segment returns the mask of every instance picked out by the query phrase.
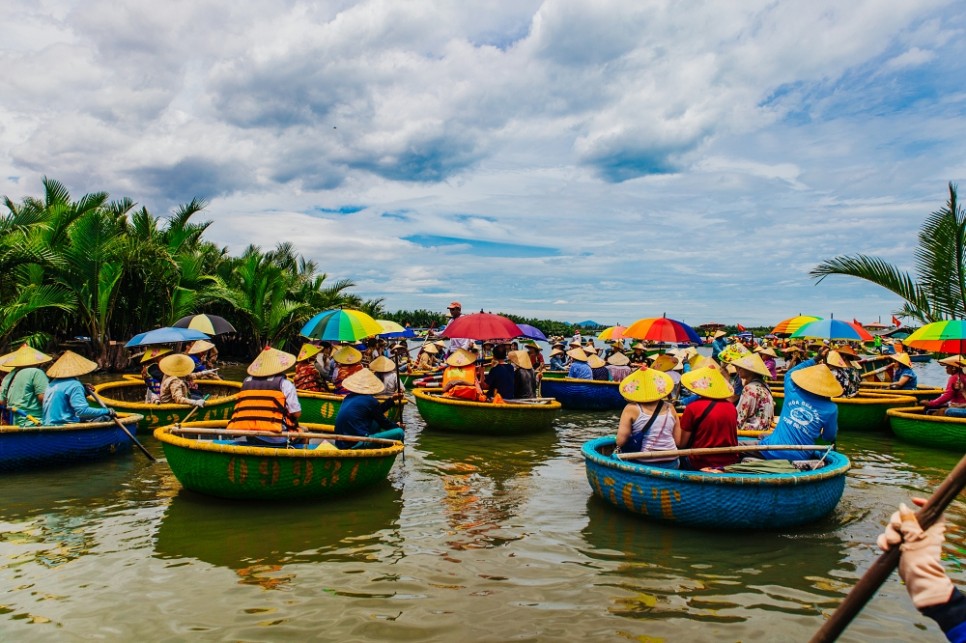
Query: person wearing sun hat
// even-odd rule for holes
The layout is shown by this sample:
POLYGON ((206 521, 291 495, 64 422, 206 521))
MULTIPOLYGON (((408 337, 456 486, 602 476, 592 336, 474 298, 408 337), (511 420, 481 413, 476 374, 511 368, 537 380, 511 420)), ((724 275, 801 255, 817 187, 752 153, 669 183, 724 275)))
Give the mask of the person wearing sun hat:
POLYGON ((536 377, 528 351, 524 350, 508 352, 508 359, 514 369, 514 383, 515 397, 518 399, 528 399, 536 397, 536 388, 537 384, 536 377))
POLYGON ((383 382, 384 390, 378 395, 391 395, 403 391, 403 388, 397 376, 395 363, 386 356, 381 355, 373 359, 368 368, 383 382))
POLYGON ((917 375, 911 366, 911 359, 908 353, 904 352, 897 352, 889 355, 889 356, 895 363, 892 370, 892 382, 889 386, 890 389, 907 390, 917 389, 918 381, 917 375))
POLYGON ((824 360, 843 389, 842 397, 854 397, 859 393, 861 382, 861 376, 859 372, 847 358, 848 354, 843 351, 837 350, 830 350, 825 356, 824 360))
MULTIPOLYGON (((474 340, 467 338, 449 338, 449 351, 452 353, 459 349, 469 350, 474 344, 474 340)), ((461 317, 461 313, 462 307, 460 301, 452 301, 447 308, 451 319, 447 323, 447 327, 461 317)))
POLYGON ((757 347, 754 352, 760 356, 769 372, 771 378, 777 378, 777 355, 774 350, 774 349, 770 347, 757 347))
POLYGON ((89 405, 86 398, 87 392, 84 386, 77 378, 92 372, 99 367, 96 363, 68 350, 47 370, 47 375, 50 380, 43 402, 43 425, 59 425, 70 424, 110 417, 116 417, 116 413, 113 409, 93 408, 89 405))
POLYGON ((568 351, 567 354, 572 360, 566 377, 576 379, 593 379, 593 372, 587 361, 587 352, 582 348, 578 347, 568 351))
MULTIPOLYGON (((655 451, 676 450, 682 428, 673 405, 665 401, 675 386, 667 374, 652 368, 642 367, 623 379, 619 385, 619 391, 627 402, 621 414, 616 440, 618 452, 627 453, 645 451, 655 451)), ((647 460, 648 466, 675 469, 680 467, 679 459, 676 457, 662 460, 647 460)))
POLYGON ((647 364, 648 357, 646 352, 646 348, 644 344, 640 342, 637 342, 632 345, 632 352, 629 356, 630 364, 631 368, 639 368, 639 367, 647 364))
POLYGON ((434 343, 424 343, 418 355, 415 368, 419 371, 429 371, 437 369, 437 362, 436 355, 440 352, 434 343))
POLYGON ((563 371, 569 369, 569 361, 566 354, 562 349, 555 346, 550 353, 549 369, 552 371, 563 371))
POLYGON ((587 365, 590 367, 593 379, 600 381, 610 381, 610 372, 606 367, 606 362, 600 356, 595 353, 587 354, 587 365))
POLYGON ((194 362, 189 356, 179 353, 166 355, 160 360, 159 367, 164 375, 161 384, 159 400, 161 404, 185 404, 204 407, 204 399, 195 399, 191 397, 186 379, 194 370, 195 366, 194 362))
POLYGON ((146 386, 145 399, 145 403, 159 403, 160 399, 161 382, 164 378, 164 374, 160 369, 158 364, 160 359, 172 352, 172 348, 163 347, 159 348, 148 348, 142 355, 140 361, 142 365, 141 376, 144 380, 146 386))
POLYGON ((719 353, 728 346, 727 334, 724 330, 719 330, 714 333, 711 348, 711 359, 715 361, 719 361, 719 353))
POLYGON ((768 368, 758 353, 753 353, 734 360, 731 364, 735 369, 743 384, 742 392, 736 406, 737 416, 737 428, 741 430, 762 431, 770 430, 774 415, 775 405, 773 395, 764 380, 769 374, 768 368))
POLYGON ((937 361, 944 365, 946 372, 949 377, 943 394, 934 399, 921 402, 927 412, 941 412, 947 406, 957 413, 966 409, 953 407, 953 405, 961 405, 966 406, 966 375, 963 371, 963 355, 954 355, 937 361))
POLYGON ((195 362, 195 372, 203 372, 211 369, 209 362, 209 357, 212 352, 218 352, 215 346, 212 342, 205 340, 197 340, 191 344, 186 353, 195 362))
POLYGON ((337 370, 333 383, 336 394, 343 394, 347 392, 342 386, 342 382, 347 378, 353 374, 364 368, 362 364, 363 355, 359 350, 352 346, 348 345, 342 345, 334 351, 332 357, 337 365, 337 370))
POLYGON ((12 369, 5 378, 0 389, 0 403, 13 413, 13 424, 20 426, 40 423, 42 419, 44 397, 49 384, 49 378, 38 366, 51 361, 51 357, 24 344, 19 349, 5 356, 4 366, 12 369))
MULTIPOLYGON (((700 398, 686 406, 681 418, 681 432, 677 444, 681 449, 737 446, 737 413, 735 407, 729 400, 735 393, 719 367, 712 363, 682 374, 681 384, 700 398)), ((707 467, 720 467, 735 463, 739 458, 736 454, 722 453, 710 455, 689 457, 688 467, 697 470, 707 467)))
POLYGON ((295 386, 297 390, 312 392, 322 392, 327 390, 325 384, 319 371, 315 365, 314 359, 322 351, 322 347, 309 343, 302 344, 302 346, 296 358, 296 367, 294 381, 295 386))
POLYGON ((539 371, 544 370, 546 364, 539 345, 533 341, 525 343, 524 347, 532 364, 535 371, 539 371))
MULTIPOLYGON (((784 403, 774 431, 761 440, 759 444, 788 445, 810 445, 820 438, 830 443, 836 439, 838 426, 838 406, 831 398, 840 397, 843 390, 828 366, 810 358, 787 372, 784 377, 784 403)), ((821 456, 815 451, 762 451, 760 456, 767 459, 806 460, 821 456)))
POLYGON ((444 396, 481 402, 486 400, 479 382, 480 370, 477 364, 477 356, 475 352, 467 349, 458 349, 445 359, 447 365, 442 372, 442 387, 444 396))
POLYGON ((629 365, 630 361, 627 356, 619 352, 614 352, 606 359, 607 365, 606 367, 610 374, 610 380, 619 382, 631 374, 632 370, 629 365))
MULTIPOLYGON (((295 385, 285 377, 285 372, 296 364, 296 356, 267 346, 256 357, 247 369, 248 376, 244 379, 227 429, 232 430, 257 431, 279 433, 298 430, 298 421, 301 414, 301 407, 295 385)), ((283 447, 287 444, 287 439, 280 436, 247 436, 244 441, 264 446, 283 447)))
MULTIPOLYGON (((384 384, 369 368, 363 368, 347 378, 343 384, 348 392, 341 405, 335 420, 335 433, 341 435, 382 438, 402 441, 404 437, 404 430, 385 416, 386 412, 403 397, 403 393, 396 393, 380 403, 374 396, 383 392, 385 388, 384 384)), ((335 443, 339 449, 364 448, 367 443, 343 440, 335 443)))

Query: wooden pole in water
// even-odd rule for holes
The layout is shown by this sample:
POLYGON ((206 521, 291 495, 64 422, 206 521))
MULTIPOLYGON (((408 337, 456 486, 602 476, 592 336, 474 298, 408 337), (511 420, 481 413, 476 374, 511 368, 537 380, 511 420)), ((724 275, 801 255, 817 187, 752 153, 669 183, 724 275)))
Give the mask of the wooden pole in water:
MULTIPOLYGON (((111 417, 113 421, 127 436, 151 462, 156 462, 157 460, 136 438, 119 420, 116 415, 111 417)), ((90 393, 104 409, 110 409, 95 391, 91 390, 90 393)))
MULTIPOLYGON (((879 557, 858 581, 836 610, 811 639, 811 643, 824 643, 836 640, 898 566, 900 555, 900 546, 896 545, 879 557)), ((965 455, 916 514, 916 518, 924 531, 932 526, 939 518, 950 504, 966 486, 966 457, 965 455)))

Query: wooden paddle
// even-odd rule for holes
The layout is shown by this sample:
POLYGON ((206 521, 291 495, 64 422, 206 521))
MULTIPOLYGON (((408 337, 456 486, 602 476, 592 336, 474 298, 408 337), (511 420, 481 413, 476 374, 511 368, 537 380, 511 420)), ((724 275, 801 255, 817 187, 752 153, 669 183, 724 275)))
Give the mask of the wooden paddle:
MULTIPOLYGON (((156 462, 157 460, 136 438, 119 420, 115 415, 110 417, 114 422, 140 450, 151 462, 156 462)), ((95 391, 91 388, 90 393, 103 408, 111 410, 109 408, 95 391)))
POLYGON ((295 432, 280 432, 245 430, 236 430, 209 428, 174 427, 170 428, 169 433, 182 435, 187 434, 233 436, 239 436, 281 437, 302 439, 309 438, 334 439, 344 441, 367 442, 392 446, 401 442, 383 438, 352 436, 330 433, 305 431, 295 432))
POLYGON ((712 455, 726 453, 734 453, 760 451, 800 450, 807 451, 828 449, 828 445, 742 445, 738 446, 698 448, 673 450, 626 453, 617 454, 617 458, 623 460, 672 458, 679 456, 702 455, 712 455))
MULTIPOLYGON (((199 406, 194 406, 183 419, 176 423, 174 425, 180 427, 181 423, 185 422, 198 410, 199 406)), ((205 395, 203 399, 206 403, 210 395, 205 395)))
MULTIPOLYGON (((396 394, 402 394, 402 388, 400 376, 400 369, 398 353, 393 350, 393 356, 396 378, 396 394)), ((403 398, 400 396, 397 401, 398 415, 398 424, 402 427, 406 427, 403 418, 403 398)))
MULTIPOLYGON (((836 610, 810 640, 813 643, 822 643, 835 641, 897 567, 900 559, 900 549, 897 544, 888 551, 881 554, 850 591, 836 610)), ((916 518, 924 531, 937 521, 949 505, 966 486, 966 456, 964 456, 916 514, 916 518)))

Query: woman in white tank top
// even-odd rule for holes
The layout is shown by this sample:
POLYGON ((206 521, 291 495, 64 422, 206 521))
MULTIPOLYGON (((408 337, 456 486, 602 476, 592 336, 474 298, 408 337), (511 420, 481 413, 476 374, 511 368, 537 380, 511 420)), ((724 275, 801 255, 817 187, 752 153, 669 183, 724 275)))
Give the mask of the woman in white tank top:
MULTIPOLYGON (((674 389, 674 382, 667 374, 655 369, 642 369, 633 372, 620 383, 620 392, 628 402, 621 415, 616 441, 617 448, 623 452, 676 450, 676 440, 680 438, 681 428, 677 414, 672 404, 665 400, 674 389)), ((667 468, 679 468, 679 461, 677 457, 663 460, 647 460, 647 464, 667 468)))

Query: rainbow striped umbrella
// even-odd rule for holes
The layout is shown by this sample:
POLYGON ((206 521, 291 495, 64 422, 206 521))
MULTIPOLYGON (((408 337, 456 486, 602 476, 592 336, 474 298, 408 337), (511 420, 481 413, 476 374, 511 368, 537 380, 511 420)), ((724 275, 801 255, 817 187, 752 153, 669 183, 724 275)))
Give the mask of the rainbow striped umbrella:
POLYGON ((627 327, 616 325, 606 328, 598 334, 597 339, 604 341, 611 340, 621 340, 625 338, 624 333, 627 327))
POLYGON ((790 337, 795 338, 816 338, 834 340, 870 341, 874 338, 868 331, 853 323, 835 319, 813 321, 799 327, 790 337))
POLYGON ((636 321, 626 328, 623 333, 624 337, 658 342, 673 343, 686 343, 701 344, 702 340, 693 328, 682 322, 662 316, 661 318, 644 318, 636 321))
POLYGON ((304 337, 326 341, 335 341, 354 342, 384 332, 383 327, 377 321, 367 314, 361 311, 350 309, 335 309, 321 312, 312 317, 304 326, 299 333, 304 337))
POLYGON ((910 334, 903 342, 907 346, 930 351, 955 354, 966 354, 966 320, 948 320, 927 324, 910 334))
POLYGON ((780 321, 771 332, 776 335, 790 335, 796 332, 802 325, 815 321, 821 320, 823 318, 815 316, 800 315, 780 321))

